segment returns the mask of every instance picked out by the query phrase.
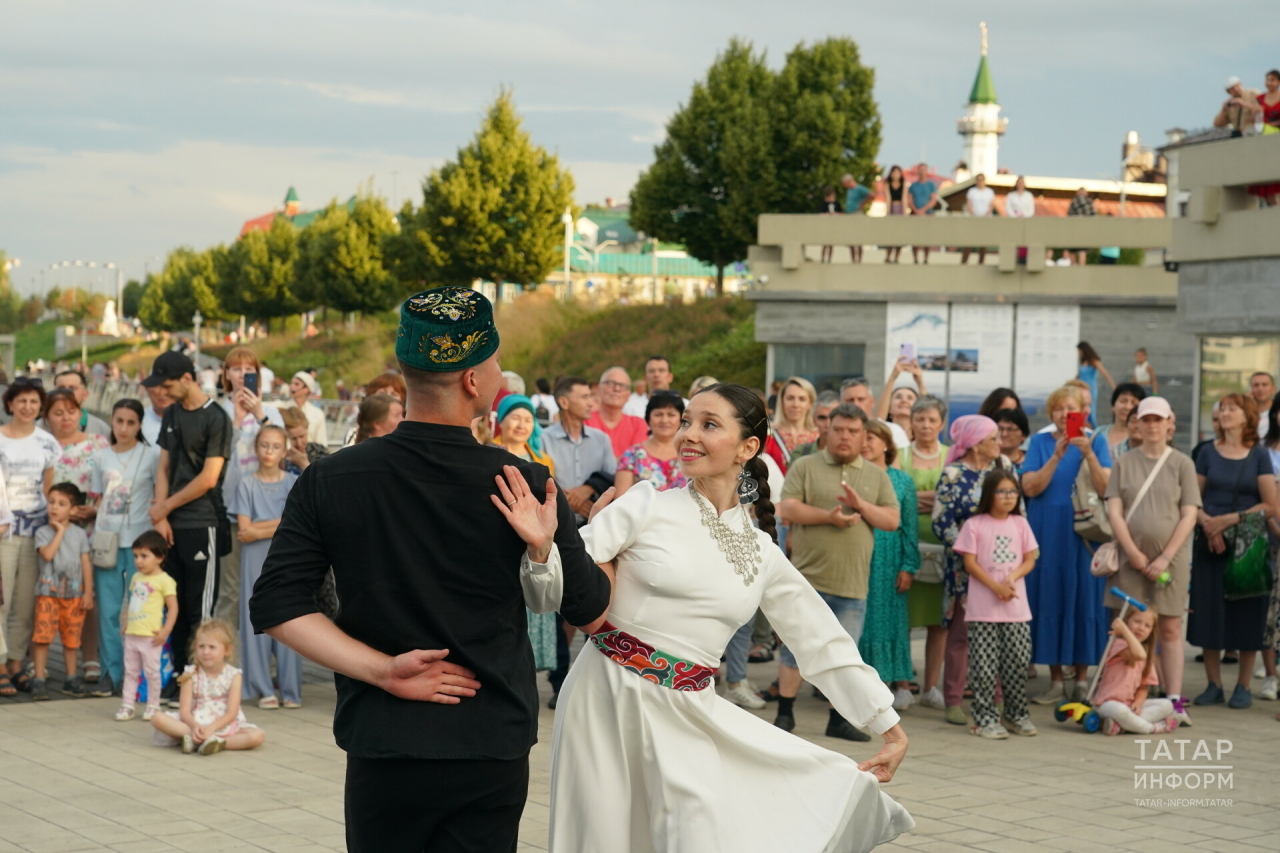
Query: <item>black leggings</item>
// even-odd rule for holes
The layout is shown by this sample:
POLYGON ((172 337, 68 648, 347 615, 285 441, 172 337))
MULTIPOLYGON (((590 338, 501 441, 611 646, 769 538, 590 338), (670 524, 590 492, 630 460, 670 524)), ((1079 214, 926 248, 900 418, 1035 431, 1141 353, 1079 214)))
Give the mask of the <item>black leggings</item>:
POLYGON ((529 776, 528 756, 510 761, 492 760, 371 759, 347 756, 345 803, 346 837, 349 853, 505 853, 516 850, 520 820, 527 795, 529 776))

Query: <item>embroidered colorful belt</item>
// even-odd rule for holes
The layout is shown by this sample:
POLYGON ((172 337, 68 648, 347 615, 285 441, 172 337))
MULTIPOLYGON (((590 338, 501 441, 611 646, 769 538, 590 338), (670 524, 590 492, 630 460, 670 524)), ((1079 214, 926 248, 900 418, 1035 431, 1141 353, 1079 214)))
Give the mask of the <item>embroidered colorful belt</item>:
POLYGON ((599 650, 616 663, 650 681, 670 689, 689 692, 702 690, 712 685, 716 669, 700 665, 659 650, 605 622, 597 633, 591 635, 591 640, 599 650))

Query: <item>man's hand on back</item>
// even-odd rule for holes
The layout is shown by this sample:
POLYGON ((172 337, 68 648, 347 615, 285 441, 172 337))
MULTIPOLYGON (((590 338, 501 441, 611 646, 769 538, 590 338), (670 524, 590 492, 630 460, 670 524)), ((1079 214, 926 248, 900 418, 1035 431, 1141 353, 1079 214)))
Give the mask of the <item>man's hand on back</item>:
POLYGON ((444 704, 458 704, 463 697, 473 697, 481 685, 475 678, 475 673, 464 667, 445 661, 449 650, 415 650, 388 659, 386 668, 376 686, 400 698, 416 701, 426 701, 444 704))

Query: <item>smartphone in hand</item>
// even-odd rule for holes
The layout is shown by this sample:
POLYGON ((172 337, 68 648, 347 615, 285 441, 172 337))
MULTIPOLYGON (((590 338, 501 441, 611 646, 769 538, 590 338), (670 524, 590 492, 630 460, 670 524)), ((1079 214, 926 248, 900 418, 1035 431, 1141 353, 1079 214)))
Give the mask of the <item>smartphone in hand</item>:
POLYGON ((902 360, 910 361, 914 360, 916 356, 915 349, 915 345, 912 343, 904 343, 900 345, 899 359, 902 360))
POLYGON ((1084 435, 1086 420, 1084 413, 1078 412, 1068 412, 1066 415, 1066 435, 1068 439, 1080 437, 1084 435))
POLYGON ((244 382, 244 387, 256 396, 260 396, 259 385, 259 375, 256 371, 249 373, 245 373, 243 378, 244 382))

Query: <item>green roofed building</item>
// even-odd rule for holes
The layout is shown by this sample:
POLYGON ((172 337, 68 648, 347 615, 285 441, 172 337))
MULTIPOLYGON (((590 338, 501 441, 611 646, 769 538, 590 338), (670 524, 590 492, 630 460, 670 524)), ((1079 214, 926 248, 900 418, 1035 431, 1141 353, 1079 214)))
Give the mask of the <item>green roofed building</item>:
MULTIPOLYGON (((294 187, 290 186, 285 196, 283 209, 270 212, 246 221, 242 226, 238 236, 242 236, 248 232, 258 230, 265 231, 270 229, 273 221, 278 217, 283 217, 289 219, 297 228, 307 228, 324 210, 303 211, 300 206, 299 197, 294 187)), ((354 194, 346 202, 347 210, 353 210, 357 199, 354 194)))

